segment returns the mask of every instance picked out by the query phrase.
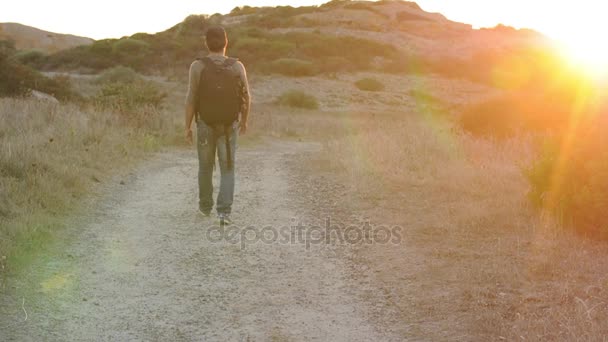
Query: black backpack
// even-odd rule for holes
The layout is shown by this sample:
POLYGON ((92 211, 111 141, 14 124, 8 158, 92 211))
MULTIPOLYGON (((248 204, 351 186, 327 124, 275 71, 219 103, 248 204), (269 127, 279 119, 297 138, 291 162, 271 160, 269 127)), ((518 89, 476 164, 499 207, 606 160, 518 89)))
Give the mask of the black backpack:
POLYGON ((242 99, 241 90, 242 89, 240 75, 234 71, 232 67, 238 60, 234 58, 228 58, 221 64, 216 64, 209 56, 201 59, 205 66, 200 75, 198 96, 197 111, 198 118, 209 125, 229 125, 236 121, 241 110, 242 99))

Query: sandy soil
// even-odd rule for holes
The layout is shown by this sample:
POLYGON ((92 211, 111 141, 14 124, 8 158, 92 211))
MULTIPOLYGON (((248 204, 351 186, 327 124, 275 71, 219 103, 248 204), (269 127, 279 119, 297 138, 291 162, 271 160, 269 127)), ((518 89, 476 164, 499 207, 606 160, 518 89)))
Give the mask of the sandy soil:
MULTIPOLYGON (((193 151, 176 151, 156 156, 130 175, 110 184, 85 217, 78 218, 70 231, 73 235, 67 245, 42 258, 18 280, 13 281, 8 294, 0 297, 0 341, 126 340, 145 341, 378 341, 402 340, 409 327, 398 316, 384 292, 374 287, 368 272, 351 263, 349 246, 325 244, 308 246, 304 243, 254 242, 239 243, 237 238, 218 239, 219 229, 214 219, 200 217, 195 210, 197 197, 196 178, 197 161, 193 151)), ((315 198, 307 197, 310 179, 299 177, 298 172, 306 162, 305 154, 320 147, 309 143, 274 142, 239 151, 237 201, 235 209, 235 228, 254 227, 257 231, 266 226, 277 228, 293 226, 295 221, 306 224, 319 221, 314 212, 305 204, 322 200, 322 193, 315 198)))

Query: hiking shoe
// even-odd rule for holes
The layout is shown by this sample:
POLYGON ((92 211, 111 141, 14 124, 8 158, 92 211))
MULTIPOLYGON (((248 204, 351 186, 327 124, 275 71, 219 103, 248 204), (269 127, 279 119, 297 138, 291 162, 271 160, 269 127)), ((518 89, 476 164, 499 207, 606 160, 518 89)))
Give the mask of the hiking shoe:
POLYGON ((229 214, 224 213, 220 213, 219 215, 218 213, 219 222, 220 220, 220 225, 228 225, 232 224, 232 220, 230 218, 229 214))
POLYGON ((211 213, 210 211, 206 211, 201 209, 199 209, 199 212, 201 216, 206 217, 204 218, 210 217, 211 213))

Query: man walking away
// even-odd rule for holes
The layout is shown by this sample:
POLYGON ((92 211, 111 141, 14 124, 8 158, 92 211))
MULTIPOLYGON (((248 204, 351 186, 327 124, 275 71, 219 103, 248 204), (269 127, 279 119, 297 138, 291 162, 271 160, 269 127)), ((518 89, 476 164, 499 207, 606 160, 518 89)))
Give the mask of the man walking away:
POLYGON ((221 27, 211 27, 206 34, 206 42, 209 52, 208 56, 194 61, 191 65, 189 75, 189 86, 186 103, 185 132, 187 141, 191 144, 193 140, 191 126, 195 117, 197 126, 197 146, 199 162, 198 180, 199 184, 199 212, 206 217, 210 215, 214 205, 212 180, 216 154, 219 161, 221 177, 219 193, 217 199, 216 208, 221 224, 231 224, 230 216, 233 202, 235 181, 235 157, 238 134, 246 134, 250 103, 249 89, 245 67, 237 59, 226 57, 225 53, 228 41, 226 31, 221 27))

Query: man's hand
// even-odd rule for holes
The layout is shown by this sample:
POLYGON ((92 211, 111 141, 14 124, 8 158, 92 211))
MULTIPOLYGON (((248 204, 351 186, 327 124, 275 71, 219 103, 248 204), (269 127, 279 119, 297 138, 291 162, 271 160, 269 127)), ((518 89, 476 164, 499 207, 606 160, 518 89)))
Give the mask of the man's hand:
POLYGON ((247 133, 248 126, 247 122, 241 122, 240 125, 240 135, 243 135, 247 133))
POLYGON ((185 134, 186 141, 189 145, 193 144, 193 133, 191 129, 186 129, 185 134))

